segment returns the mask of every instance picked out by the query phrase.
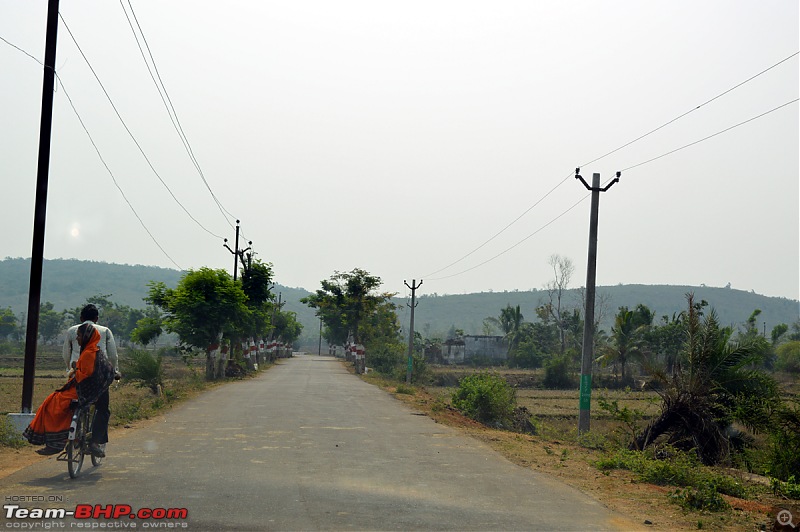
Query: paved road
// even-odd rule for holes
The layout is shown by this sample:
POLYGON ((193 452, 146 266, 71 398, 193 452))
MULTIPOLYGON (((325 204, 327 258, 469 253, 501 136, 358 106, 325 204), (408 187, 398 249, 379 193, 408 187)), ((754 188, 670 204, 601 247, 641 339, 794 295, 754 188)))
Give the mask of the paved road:
MULTIPOLYGON (((187 519, 165 519, 160 522, 192 530, 626 530, 633 526, 589 497, 548 477, 512 464, 482 443, 416 414, 384 392, 347 373, 336 358, 301 356, 285 360, 258 377, 214 389, 137 429, 114 434, 105 463, 97 469, 85 464, 86 471, 78 480, 69 480, 64 463, 49 459, 0 480, 0 491, 7 504, 31 498, 19 506, 74 509, 77 504, 131 506, 134 511, 144 508, 187 508, 187 519)), ((141 529, 156 521, 124 518, 94 521, 47 520, 74 529, 79 523, 141 529)), ((38 520, 8 519, 4 509, 2 529, 22 522, 34 525, 38 520)))

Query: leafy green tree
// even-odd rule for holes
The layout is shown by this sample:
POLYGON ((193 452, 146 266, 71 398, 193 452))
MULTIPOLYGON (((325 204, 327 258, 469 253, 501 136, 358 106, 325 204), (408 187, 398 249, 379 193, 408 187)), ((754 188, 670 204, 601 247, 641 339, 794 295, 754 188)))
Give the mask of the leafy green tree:
POLYGON ((40 305, 39 326, 39 334, 45 343, 55 340, 64 327, 64 318, 62 312, 55 312, 53 303, 48 301, 40 305))
POLYGON ((273 332, 275 338, 286 344, 292 345, 301 335, 303 327, 297 320, 297 316, 295 312, 287 311, 276 311, 273 332))
POLYGON ((136 343, 146 346, 151 343, 155 343, 157 339, 163 332, 163 325, 161 313, 157 307, 153 306, 149 306, 145 312, 143 317, 138 320, 135 328, 131 333, 131 340, 136 343))
POLYGON ((357 343, 364 343, 363 331, 361 326, 366 317, 375 311, 378 305, 389 300, 392 294, 381 294, 376 292, 382 282, 380 277, 374 276, 364 270, 356 268, 349 272, 335 272, 330 279, 321 281, 321 288, 311 295, 300 300, 305 304, 316 309, 326 328, 325 337, 333 344, 342 345, 351 337, 357 343))
POLYGON ((775 365, 778 370, 793 373, 800 373, 800 340, 794 340, 782 344, 776 348, 777 360, 775 365))
POLYGON ((687 335, 683 356, 685 363, 670 376, 663 372, 656 372, 654 376, 661 384, 656 388, 662 400, 661 412, 630 444, 630 449, 643 449, 664 436, 670 444, 687 449, 694 448, 704 464, 715 464, 724 460, 742 439, 732 425, 736 422, 753 431, 762 431, 770 428, 771 414, 778 401, 777 383, 759 367, 770 348, 765 339, 759 336, 731 341, 732 330, 719 326, 714 310, 701 319, 699 306, 694 304, 693 295, 688 294, 687 335))
POLYGON ((161 309, 164 314, 163 322, 165 330, 177 334, 182 343, 204 350, 206 354, 206 377, 210 380, 217 377, 214 361, 211 355, 212 347, 219 342, 223 334, 235 331, 241 321, 249 319, 249 310, 246 305, 247 298, 239 283, 234 282, 231 276, 224 270, 205 268, 189 270, 180 281, 175 289, 168 288, 161 282, 151 283, 147 301, 161 309))
POLYGON ((0 339, 5 339, 17 333, 18 328, 17 319, 10 307, 4 309, 0 309, 0 339))

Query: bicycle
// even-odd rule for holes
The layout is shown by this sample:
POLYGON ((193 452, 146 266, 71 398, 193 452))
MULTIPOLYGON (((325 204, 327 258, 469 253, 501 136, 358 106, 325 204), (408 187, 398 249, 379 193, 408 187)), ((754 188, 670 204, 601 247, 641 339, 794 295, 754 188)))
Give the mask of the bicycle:
MULTIPOLYGON (((85 456, 90 455, 93 466, 100 466, 104 458, 93 455, 89 450, 92 434, 92 428, 96 411, 94 403, 80 407, 77 401, 73 401, 71 406, 73 407, 73 415, 69 431, 68 442, 64 451, 57 459, 61 461, 67 461, 68 470, 71 478, 77 478, 82 468, 85 456)), ((105 452, 105 443, 100 446, 105 452)))

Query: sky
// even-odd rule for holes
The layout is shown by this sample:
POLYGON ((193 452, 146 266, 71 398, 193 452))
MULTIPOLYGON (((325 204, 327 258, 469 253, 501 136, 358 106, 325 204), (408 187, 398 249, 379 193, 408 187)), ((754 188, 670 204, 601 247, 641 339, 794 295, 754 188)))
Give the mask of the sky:
MULTIPOLYGON (((597 285, 652 284, 724 286, 798 300, 800 277, 798 86, 799 17, 797 0, 619 1, 247 1, 61 0, 56 67, 60 83, 55 92, 44 256, 183 269, 233 268, 233 255, 222 246, 225 237, 233 248, 236 218, 258 259, 272 263, 278 284, 312 290, 335 272, 361 268, 384 279, 383 289, 405 295, 404 280, 424 280, 418 295, 541 289, 554 276, 547 259, 557 253, 575 264, 571 287, 586 285, 590 193, 574 177, 576 166, 587 181, 597 172, 604 184, 622 170, 621 180, 600 196, 597 285), (167 98, 153 81, 151 55, 167 98)), ((3 190, 1 257, 30 257, 37 168, 44 50, 47 1, 0 0, 0 180, 3 190)))

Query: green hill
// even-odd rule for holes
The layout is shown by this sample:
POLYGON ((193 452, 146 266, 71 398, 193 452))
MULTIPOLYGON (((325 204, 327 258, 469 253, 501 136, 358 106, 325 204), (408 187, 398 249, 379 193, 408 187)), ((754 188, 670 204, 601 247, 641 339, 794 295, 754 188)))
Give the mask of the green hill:
MULTIPOLYGON (((765 296, 739 290, 720 288, 658 285, 620 285, 608 287, 598 287, 598 295, 604 294, 607 299, 603 328, 608 329, 619 306, 632 308, 641 302, 653 310, 658 318, 685 310, 685 293, 694 292, 697 300, 705 299, 718 313, 721 323, 737 326, 745 322, 755 308, 763 311, 758 318, 759 328, 765 325, 768 332, 779 323, 791 324, 800 319, 800 303, 795 300, 765 296)), ((176 270, 147 266, 59 259, 45 261, 43 268, 42 302, 51 301, 57 311, 78 306, 89 297, 98 294, 109 294, 113 302, 143 309, 149 281, 160 281, 171 287, 176 286, 183 273, 176 270)), ((527 321, 535 319, 535 308, 547 300, 546 291, 529 291, 489 292, 461 295, 421 295, 415 316, 415 329, 427 337, 444 337, 451 327, 463 329, 467 334, 482 334, 484 318, 498 315, 502 307, 519 305, 527 321)), ((30 259, 7 258, 0 262, 0 308, 10 307, 18 316, 27 310, 30 259)), ((319 324, 313 310, 298 301, 310 293, 306 289, 276 285, 273 292, 281 294, 285 310, 296 312, 305 329, 300 344, 317 346, 319 324)), ((579 289, 568 290, 564 299, 568 307, 581 307, 579 289)), ((403 328, 408 325, 408 309, 404 298, 396 300, 403 328)))

